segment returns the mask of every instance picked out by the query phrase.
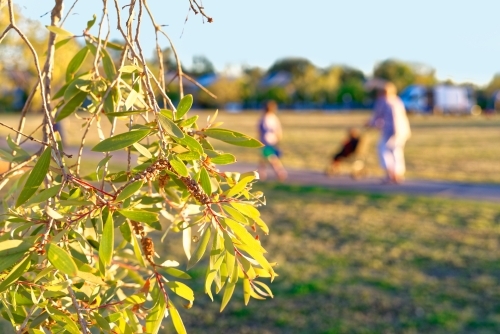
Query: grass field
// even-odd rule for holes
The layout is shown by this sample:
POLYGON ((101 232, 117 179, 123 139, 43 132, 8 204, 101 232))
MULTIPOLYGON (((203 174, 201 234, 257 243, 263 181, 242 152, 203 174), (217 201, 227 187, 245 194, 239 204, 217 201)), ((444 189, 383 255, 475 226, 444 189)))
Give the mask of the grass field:
MULTIPOLYGON (((405 196, 371 195, 349 192, 342 192, 310 187, 295 187, 268 183, 261 186, 269 198, 267 207, 263 207, 263 217, 270 223, 271 234, 263 239, 263 244, 279 265, 277 271, 280 275, 271 285, 275 294, 275 299, 264 301, 252 300, 247 308, 243 305, 241 287, 238 287, 233 300, 223 313, 219 315, 220 295, 215 303, 210 302, 201 285, 197 287, 198 298, 191 310, 181 312, 189 333, 500 333, 500 211, 497 204, 405 196)), ((194 271, 193 275, 201 279, 204 273, 194 271)), ((169 252, 177 252, 172 248, 166 246, 169 252)), ((177 245, 171 240, 168 245, 177 245)))
MULTIPOLYGON (((500 116, 461 117, 427 116, 412 115, 410 119, 413 134, 406 146, 407 174, 409 178, 492 183, 500 183, 500 116)), ((339 114, 311 112, 280 112, 279 116, 283 124, 284 136, 282 148, 284 154, 283 161, 287 167, 323 171, 333 153, 338 150, 341 141, 345 138, 347 129, 353 126, 361 127, 369 117, 368 113, 353 112, 339 114)), ((225 127, 256 136, 256 125, 260 112, 246 112, 238 114, 220 113, 217 120, 223 122, 225 127)), ((368 171, 371 176, 382 175, 375 152, 378 133, 374 129, 364 133, 368 171)), ((240 161, 255 162, 259 159, 259 150, 251 149, 244 149, 216 142, 219 148, 235 153, 240 161)), ((69 117, 63 122, 68 143, 76 146, 83 131, 75 117, 69 117)), ((2 122, 16 126, 18 120, 12 115, 2 115, 2 122)), ((89 146, 98 142, 97 132, 94 127, 90 133, 87 142, 89 146)), ((199 125, 203 126, 208 115, 213 113, 201 112, 199 125)), ((3 136, 12 131, 0 126, 0 135, 3 136)), ((37 123, 36 118, 26 124, 32 130, 37 123)), ((123 120, 119 125, 117 133, 126 129, 123 120)), ((103 124, 103 131, 108 134, 109 128, 106 120, 103 124)))

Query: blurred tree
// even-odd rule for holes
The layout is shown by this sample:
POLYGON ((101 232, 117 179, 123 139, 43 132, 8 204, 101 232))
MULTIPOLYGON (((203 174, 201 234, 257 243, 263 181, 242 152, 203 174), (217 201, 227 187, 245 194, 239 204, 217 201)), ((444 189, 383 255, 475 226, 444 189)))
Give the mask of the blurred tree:
POLYGON ((498 74, 495 74, 486 87, 485 91, 486 91, 487 94, 491 96, 496 92, 500 90, 500 73, 496 73, 498 74))
POLYGON ((245 105, 250 107, 257 108, 258 104, 261 102, 259 96, 259 85, 264 75, 264 70, 258 67, 245 67, 243 71, 241 79, 241 97, 242 101, 245 105))
POLYGON ((207 87, 208 90, 218 97, 215 99, 203 91, 200 91, 198 98, 199 103, 202 107, 206 107, 213 108, 211 107, 223 108, 227 103, 232 102, 240 102, 242 98, 242 84, 241 79, 237 79, 231 78, 224 76, 220 76, 216 81, 207 87))
POLYGON ((190 69, 185 70, 185 72, 192 76, 197 77, 198 77, 209 74, 215 74, 215 67, 214 67, 212 62, 205 56, 201 55, 198 55, 193 57, 193 63, 190 69))
POLYGON ((409 63, 393 59, 388 59, 376 65, 374 71, 374 77, 384 79, 392 82, 395 84, 399 91, 403 89, 407 86, 413 84, 431 85, 436 83, 435 70, 425 65, 414 63, 409 63))

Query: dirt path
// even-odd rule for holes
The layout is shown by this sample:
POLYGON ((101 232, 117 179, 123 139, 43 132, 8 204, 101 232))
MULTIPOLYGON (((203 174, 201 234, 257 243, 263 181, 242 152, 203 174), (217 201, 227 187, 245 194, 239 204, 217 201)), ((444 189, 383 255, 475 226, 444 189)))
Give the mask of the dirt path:
MULTIPOLYGON (((408 180, 402 184, 398 185, 388 184, 382 184, 380 179, 376 178, 365 178, 358 180, 353 180, 351 177, 342 175, 333 177, 328 177, 321 173, 312 171, 288 169, 289 176, 285 182, 289 184, 321 186, 325 187, 374 193, 379 193, 408 194, 412 195, 460 198, 489 201, 500 201, 500 185, 488 184, 464 183, 423 180, 408 180)), ((227 166, 221 166, 220 170, 228 170, 239 172, 257 170, 257 164, 237 163, 236 164, 227 166)), ((83 157, 98 160, 103 159, 103 154, 85 149, 83 157)), ((111 154, 116 158, 126 160, 126 153, 123 151, 118 151, 111 154)), ((71 147, 66 150, 68 154, 77 154, 77 147, 71 147)), ((275 175, 269 170, 269 181, 276 181, 275 175)), ((39 148, 36 144, 33 147, 25 148, 34 151, 39 148)), ((5 143, 0 143, 0 146, 6 146, 5 143)))

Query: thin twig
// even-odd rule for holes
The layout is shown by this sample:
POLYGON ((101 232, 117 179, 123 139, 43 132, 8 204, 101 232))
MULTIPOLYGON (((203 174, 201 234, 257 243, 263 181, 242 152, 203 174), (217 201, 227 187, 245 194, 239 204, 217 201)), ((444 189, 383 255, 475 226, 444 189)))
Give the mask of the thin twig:
POLYGON ((217 96, 211 92, 209 90, 194 79, 188 75, 184 73, 183 72, 183 76, 191 82, 201 89, 210 96, 215 99, 217 99, 217 96))

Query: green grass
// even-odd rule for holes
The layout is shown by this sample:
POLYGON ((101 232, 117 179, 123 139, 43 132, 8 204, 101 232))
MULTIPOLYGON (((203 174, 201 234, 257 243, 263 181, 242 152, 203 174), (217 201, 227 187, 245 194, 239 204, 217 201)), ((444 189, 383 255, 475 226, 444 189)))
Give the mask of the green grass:
MULTIPOLYGON (((500 212, 497 204, 459 200, 387 195, 376 195, 309 187, 268 184, 259 185, 267 194, 268 206, 262 208, 262 215, 271 227, 270 236, 260 236, 272 260, 278 262, 277 272, 281 275, 271 284, 275 299, 264 301, 251 300, 248 307, 243 306, 241 286, 238 287, 233 300, 223 314, 219 313, 220 295, 214 304, 203 294, 203 286, 197 285, 197 297, 193 309, 181 311, 189 333, 451 333, 496 333, 500 331, 500 212)), ((177 242, 170 240, 165 250, 175 254, 177 242)), ((193 275, 202 279, 204 272, 194 270, 193 275)))

